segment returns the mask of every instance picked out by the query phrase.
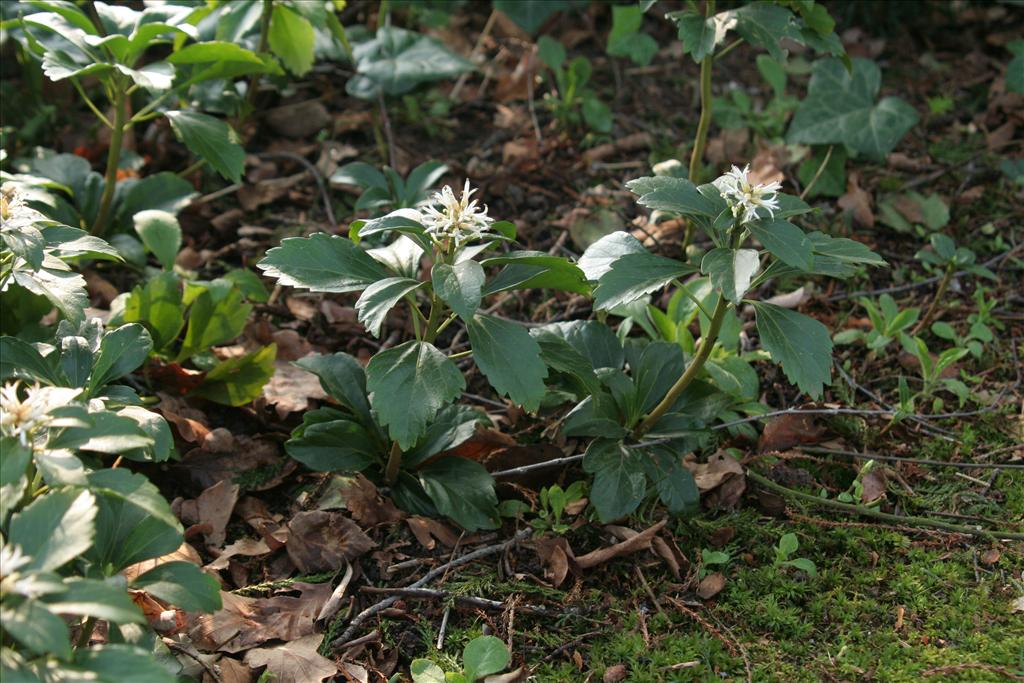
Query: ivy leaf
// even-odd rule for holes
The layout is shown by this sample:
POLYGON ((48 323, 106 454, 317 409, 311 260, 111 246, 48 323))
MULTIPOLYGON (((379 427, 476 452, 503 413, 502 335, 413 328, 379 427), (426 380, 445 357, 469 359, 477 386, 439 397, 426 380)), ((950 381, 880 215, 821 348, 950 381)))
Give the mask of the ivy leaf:
POLYGON ((369 285, 363 292, 357 301, 355 307, 357 311, 359 320, 368 332, 375 337, 379 337, 382 325, 389 311, 407 295, 426 283, 414 279, 398 277, 382 279, 369 285))
POLYGON ((782 220, 776 220, 771 222, 761 221, 750 222, 747 226, 753 236, 758 240, 775 256, 784 263, 788 265, 803 271, 810 271, 814 265, 812 245, 803 230, 788 221, 782 220))
POLYGON ((601 277, 595 292, 595 309, 607 310, 636 300, 647 294, 663 287, 675 279, 696 271, 695 267, 675 260, 655 255, 645 251, 644 253, 627 254, 614 262, 610 270, 601 277))
POLYGON ((541 348, 525 328, 516 323, 481 314, 465 321, 475 362, 497 392, 508 397, 529 412, 537 410, 546 391, 544 381, 548 369, 540 359, 541 348))
POLYGON ((482 265, 469 259, 453 266, 445 263, 438 263, 433 266, 431 277, 434 290, 439 297, 446 302, 453 311, 463 319, 470 319, 479 307, 482 296, 482 289, 485 279, 485 275, 482 265))
POLYGON ((305 238, 288 238, 282 241, 281 246, 268 250, 267 255, 256 265, 270 277, 277 278, 281 284, 321 292, 340 293, 362 290, 370 284, 388 276, 381 265, 349 239, 324 233, 317 233, 305 238))
POLYGON ((452 77, 473 69, 472 63, 453 53, 436 40, 428 36, 396 27, 385 26, 380 28, 373 39, 355 46, 354 55, 357 66, 357 74, 347 82, 346 89, 349 94, 364 99, 374 99, 380 91, 387 95, 398 95, 406 93, 423 83, 452 77))
POLYGON ((695 62, 699 63, 714 52, 716 46, 721 43, 730 27, 730 17, 723 13, 707 18, 693 11, 669 12, 669 18, 676 22, 678 29, 678 38, 682 42, 684 54, 690 54, 695 62))
POLYGON ((270 48, 291 72, 297 76, 302 76, 311 69, 314 59, 315 32, 313 27, 308 20, 293 10, 281 4, 274 4, 268 37, 270 48))
POLYGON ((831 383, 832 351, 833 344, 827 328, 820 322, 807 316, 775 305, 759 302, 751 302, 756 312, 757 327, 763 346, 775 362, 780 363, 788 379, 813 398, 821 396, 823 386, 831 383))
POLYGON ((443 457, 417 470, 415 474, 427 495, 439 512, 455 521, 466 530, 493 529, 499 526, 497 511, 497 499, 494 489, 494 480, 484 467, 476 462, 457 457, 443 457))
POLYGON ((760 263, 757 250, 748 249, 737 249, 715 248, 708 252, 704 257, 701 263, 701 271, 710 276, 712 284, 723 292, 727 299, 737 305, 748 289, 751 281, 760 268, 760 263))
POLYGON ((424 433, 429 423, 443 406, 460 397, 465 388, 464 377, 452 360, 430 343, 419 341, 410 341, 375 355, 366 367, 367 387, 371 395, 371 404, 382 424, 388 427, 390 435, 404 451, 410 449, 424 433))
POLYGON ((795 113, 787 134, 787 142, 809 144, 843 144, 876 160, 883 160, 899 141, 919 120, 916 110, 898 97, 886 97, 876 104, 875 99, 881 86, 881 71, 874 62, 864 59, 853 59, 853 72, 849 74, 839 59, 827 58, 815 62, 808 88, 808 94, 795 113))
POLYGON ((166 111, 165 115, 178 138, 184 143, 189 150, 204 160, 222 176, 234 183, 240 182, 244 164, 245 153, 234 130, 225 122, 209 115, 187 111, 166 111))
POLYGON ((590 498, 602 523, 608 523, 624 517, 636 510, 646 494, 646 476, 640 455, 619 441, 606 439, 595 439, 588 447, 583 460, 583 467, 586 472, 595 475, 590 494, 590 498))

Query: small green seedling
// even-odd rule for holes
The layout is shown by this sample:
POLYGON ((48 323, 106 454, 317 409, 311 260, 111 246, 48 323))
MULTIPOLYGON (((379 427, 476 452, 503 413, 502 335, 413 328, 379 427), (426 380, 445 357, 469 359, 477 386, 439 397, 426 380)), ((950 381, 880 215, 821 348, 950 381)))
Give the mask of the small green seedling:
POLYGON ((890 294, 882 294, 876 303, 863 297, 859 302, 866 311, 873 328, 868 332, 853 328, 845 330, 834 335, 833 340, 836 344, 843 345, 851 344, 857 341, 863 341, 869 350, 874 352, 885 348, 914 326, 920 315, 920 309, 916 307, 901 309, 890 294))
POLYGON ((540 493, 540 508, 538 512, 538 518, 531 523, 534 528, 541 532, 549 530, 558 534, 565 534, 571 526, 562 522, 562 516, 567 506, 585 498, 585 481, 576 481, 564 490, 557 484, 542 489, 540 493))
POLYGON ((708 574, 712 573, 711 567, 717 566, 722 569, 732 561, 732 557, 728 552, 705 549, 702 549, 701 554, 700 578, 704 578, 708 574))
MULTIPOLYGON (((493 636, 481 636, 472 640, 463 650, 463 670, 459 672, 446 672, 429 659, 414 659, 410 667, 413 683, 474 683, 484 677, 503 671, 511 661, 508 649, 500 639, 493 636)), ((390 680, 396 683, 401 679, 400 674, 390 680)))
POLYGON ((330 178, 331 184, 357 186, 363 191, 354 204, 354 210, 392 210, 414 208, 424 203, 435 190, 434 185, 448 170, 448 166, 432 160, 416 166, 404 180, 393 168, 385 166, 383 172, 365 162, 353 162, 338 168, 330 178))
POLYGON ((795 533, 787 533, 782 536, 778 544, 775 548, 776 554, 773 566, 777 568, 786 566, 793 567, 802 571, 812 577, 817 576, 816 566, 811 560, 804 558, 800 558, 788 559, 799 549, 799 542, 795 533))
POLYGON ((566 49, 556 40, 546 35, 538 39, 538 52, 540 59, 551 71, 554 77, 555 92, 545 95, 545 101, 554 114, 561 128, 568 129, 584 123, 591 129, 600 133, 611 133, 613 120, 610 108, 599 99, 595 91, 587 86, 592 73, 591 63, 584 57, 577 57, 566 65, 566 49))

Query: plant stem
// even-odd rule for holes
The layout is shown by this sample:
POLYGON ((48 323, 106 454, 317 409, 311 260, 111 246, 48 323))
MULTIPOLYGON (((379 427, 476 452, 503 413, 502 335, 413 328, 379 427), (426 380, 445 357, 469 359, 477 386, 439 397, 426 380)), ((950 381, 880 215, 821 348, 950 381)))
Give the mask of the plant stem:
POLYGON ((88 617, 83 625, 78 639, 76 643, 76 649, 80 649, 88 646, 97 621, 94 617, 88 617))
POLYGON ((203 167, 206 163, 205 159, 200 159, 190 165, 185 169, 177 174, 180 178, 187 178, 194 173, 203 167))
POLYGON ((831 157, 834 147, 830 145, 823 160, 819 166, 815 174, 799 196, 800 200, 804 200, 809 193, 813 188, 820 178, 827 166, 831 157))
POLYGON ((887 513, 864 506, 845 503, 794 490, 779 484, 749 469, 747 469, 746 476, 760 485, 784 495, 817 505, 908 526, 929 527, 957 533, 990 539, 1024 540, 1024 534, 998 530, 992 531, 950 523, 923 517, 903 516, 887 513))
POLYGON ((400 471, 403 454, 398 442, 394 440, 391 447, 386 465, 384 477, 386 483, 390 486, 396 482, 400 471))
MULTIPOLYGON (((262 53, 266 52, 268 48, 269 36, 273 7, 273 0, 263 0, 263 4, 260 21, 260 36, 258 46, 258 52, 262 53)), ((248 115, 254 107, 256 95, 261 77, 261 73, 256 73, 251 76, 246 94, 246 108, 241 114, 238 123, 240 124, 248 115)))
POLYGON ((118 171, 124 132, 129 125, 126 121, 126 113, 127 97, 125 91, 121 86, 121 82, 118 78, 114 86, 115 90, 114 103, 114 115, 105 173, 104 188, 96 218, 91 230, 92 235, 102 236, 106 229, 116 188, 118 171))
POLYGON ((710 355, 716 341, 729 304, 726 298, 720 294, 718 302, 712 316, 707 334, 702 338, 697 353, 686 369, 664 397, 633 432, 634 438, 640 438, 656 424, 697 376, 710 355))
POLYGON ((386 139, 388 163, 391 168, 397 170, 397 165, 396 152, 390 120, 387 111, 383 91, 378 92, 378 101, 382 124, 384 135, 386 139))
MULTIPOLYGON (((712 109, 711 79, 714 56, 709 54, 701 61, 700 82, 700 89, 701 111, 700 117, 689 164, 689 181, 696 183, 701 171, 701 162, 706 144, 711 121, 712 109)), ((714 14, 715 6, 715 0, 708 0, 706 4, 706 16, 710 17, 714 14)))
POLYGON ((932 302, 925 314, 911 332, 911 336, 915 336, 928 326, 935 316, 941 301, 950 282, 954 273, 954 263, 949 263, 940 281, 932 302))

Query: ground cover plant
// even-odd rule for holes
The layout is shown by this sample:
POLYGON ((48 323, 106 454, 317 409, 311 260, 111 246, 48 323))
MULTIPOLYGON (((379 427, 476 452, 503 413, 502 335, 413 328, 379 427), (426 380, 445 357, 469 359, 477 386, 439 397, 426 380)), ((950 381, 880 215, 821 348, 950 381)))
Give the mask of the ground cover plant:
POLYGON ((1021 296, 1023 14, 1016 3, 621 0, 146 1, 28 0, 0 4, 0 667, 4 681, 385 681, 1024 680, 1024 423, 1021 296))

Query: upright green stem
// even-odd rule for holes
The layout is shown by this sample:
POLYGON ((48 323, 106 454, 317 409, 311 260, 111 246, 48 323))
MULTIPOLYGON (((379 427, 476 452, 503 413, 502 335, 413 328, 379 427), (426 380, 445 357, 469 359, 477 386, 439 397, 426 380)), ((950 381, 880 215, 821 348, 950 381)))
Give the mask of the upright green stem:
POLYGON ((950 262, 947 266, 942 278, 936 291, 932 302, 925 314, 911 332, 911 336, 915 336, 928 326, 933 319, 936 313, 954 273, 954 264, 950 262))
MULTIPOLYGON (((706 144, 711 121, 712 109, 711 77, 714 58, 714 54, 709 54, 701 61, 700 82, 700 93, 701 113, 689 164, 689 181, 696 183, 700 174, 702 159, 706 144)), ((713 16, 715 9, 715 0, 709 0, 706 4, 706 16, 713 16)))
POLYGON ((105 172, 105 184, 96 219, 91 230, 93 235, 102 236, 106 230, 117 182, 117 176, 124 134, 127 126, 126 115, 127 96, 119 78, 114 85, 115 92, 114 99, 114 113, 113 122, 105 172))
POLYGON ((728 300, 721 295, 713 313, 707 333, 701 340, 697 353, 686 369, 664 397, 634 431, 633 436, 639 439, 656 424, 697 376, 710 355, 719 334, 728 306, 728 300))
MULTIPOLYGON (((258 52, 263 53, 267 51, 269 40, 269 31, 271 23, 273 8, 273 0, 263 0, 263 4, 260 22, 260 37, 258 47, 258 52)), ((257 73, 251 76, 246 95, 246 111, 242 112, 241 120, 243 120, 254 107, 255 99, 261 77, 261 74, 257 73)))
POLYGON ((385 469, 385 481, 389 486, 394 485, 397 480, 399 474, 402 461, 402 450, 397 441, 393 441, 391 447, 385 469))

